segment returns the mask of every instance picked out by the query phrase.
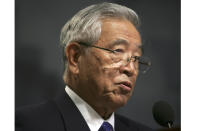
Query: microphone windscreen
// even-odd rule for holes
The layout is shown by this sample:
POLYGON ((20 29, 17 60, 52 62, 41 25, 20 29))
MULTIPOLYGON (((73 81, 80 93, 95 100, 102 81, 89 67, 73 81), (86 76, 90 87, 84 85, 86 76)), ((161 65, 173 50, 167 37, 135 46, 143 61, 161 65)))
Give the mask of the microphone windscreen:
POLYGON ((166 102, 162 101, 157 101, 159 102, 156 102, 153 106, 152 110, 154 119, 156 120, 156 122, 162 126, 168 127, 168 123, 170 123, 172 126, 174 119, 174 112, 171 106, 166 102))

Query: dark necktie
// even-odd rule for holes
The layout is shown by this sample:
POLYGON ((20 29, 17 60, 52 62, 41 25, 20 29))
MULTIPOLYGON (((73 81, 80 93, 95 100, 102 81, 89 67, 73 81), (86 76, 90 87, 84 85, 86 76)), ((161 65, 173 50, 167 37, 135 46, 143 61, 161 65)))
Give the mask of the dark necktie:
POLYGON ((111 124, 107 122, 103 122, 103 123, 99 129, 98 131, 113 131, 113 128, 111 124))

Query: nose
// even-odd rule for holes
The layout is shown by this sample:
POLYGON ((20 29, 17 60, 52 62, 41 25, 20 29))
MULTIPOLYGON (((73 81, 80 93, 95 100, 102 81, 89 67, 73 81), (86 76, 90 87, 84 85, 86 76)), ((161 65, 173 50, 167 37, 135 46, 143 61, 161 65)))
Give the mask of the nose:
POLYGON ((137 71, 135 68, 134 62, 133 61, 129 61, 126 65, 122 65, 120 68, 120 73, 124 73, 125 74, 129 77, 133 75, 137 75, 138 72, 137 71))

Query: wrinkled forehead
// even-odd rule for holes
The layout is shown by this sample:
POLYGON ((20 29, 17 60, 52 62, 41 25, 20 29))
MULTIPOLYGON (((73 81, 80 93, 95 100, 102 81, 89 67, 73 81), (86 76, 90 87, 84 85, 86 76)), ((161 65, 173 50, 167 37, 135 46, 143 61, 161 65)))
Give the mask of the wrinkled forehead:
POLYGON ((127 46, 129 48, 131 46, 138 48, 141 46, 141 37, 139 32, 136 28, 130 21, 123 19, 106 19, 102 21, 102 23, 101 34, 98 42, 104 44, 104 43, 110 46, 123 45, 127 46))
POLYGON ((110 47, 119 46, 117 45, 122 45, 128 48, 131 47, 138 49, 141 49, 142 48, 142 44, 140 40, 140 42, 134 42, 130 43, 130 42, 124 39, 123 39, 118 38, 114 40, 110 43, 109 44, 108 46, 110 47))

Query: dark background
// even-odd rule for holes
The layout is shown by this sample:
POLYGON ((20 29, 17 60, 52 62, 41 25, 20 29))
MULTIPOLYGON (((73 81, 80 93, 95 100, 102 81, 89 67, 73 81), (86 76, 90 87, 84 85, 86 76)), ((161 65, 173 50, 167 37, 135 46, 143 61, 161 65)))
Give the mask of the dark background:
MULTIPOLYGON (((104 1, 105 0, 23 0, 16 0, 15 3, 15 54, 15 104, 16 108, 21 106, 38 103, 45 100, 52 98, 65 86, 62 78, 63 72, 62 51, 59 44, 60 31, 64 24, 78 11, 92 4, 104 1)), ((138 121, 155 129, 161 128, 154 120, 152 116, 152 107, 154 103, 160 100, 163 100, 169 103, 174 109, 176 118, 175 123, 176 126, 180 126, 180 0, 132 0, 128 1, 124 0, 108 0, 108 2, 118 3, 126 6, 136 11, 141 19, 141 31, 145 46, 145 54, 151 58, 152 62, 152 68, 147 74, 139 76, 134 93, 130 100, 126 106, 118 110, 119 113, 132 119, 138 121)))

